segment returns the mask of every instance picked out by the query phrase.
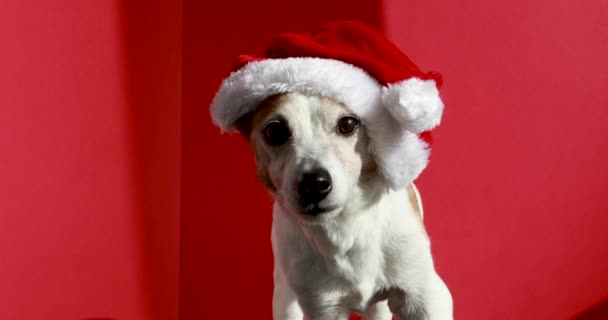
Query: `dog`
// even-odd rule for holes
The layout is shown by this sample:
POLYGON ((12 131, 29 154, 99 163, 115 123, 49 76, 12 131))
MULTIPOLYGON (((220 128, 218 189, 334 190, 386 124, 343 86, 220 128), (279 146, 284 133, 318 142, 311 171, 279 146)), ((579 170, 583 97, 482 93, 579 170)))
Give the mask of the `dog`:
POLYGON ((430 248, 430 242, 422 220, 423 212, 418 191, 412 183, 403 190, 393 191, 378 171, 376 160, 368 148, 369 140, 365 123, 344 105, 330 98, 293 92, 275 95, 265 100, 250 113, 240 118, 236 123, 237 129, 248 141, 255 155, 257 174, 261 182, 274 198, 272 234, 272 247, 275 260, 274 273, 273 315, 275 320, 347 320, 352 313, 360 314, 365 320, 389 320, 393 315, 399 320, 452 320, 452 298, 449 290, 435 270, 430 248))

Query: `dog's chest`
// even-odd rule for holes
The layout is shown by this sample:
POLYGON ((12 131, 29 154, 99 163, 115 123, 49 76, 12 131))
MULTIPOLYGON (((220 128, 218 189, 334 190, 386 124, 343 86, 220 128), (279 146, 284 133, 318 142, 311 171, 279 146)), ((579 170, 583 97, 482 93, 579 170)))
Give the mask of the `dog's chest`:
POLYGON ((364 310, 369 302, 385 281, 382 269, 384 257, 380 245, 379 236, 372 230, 360 230, 343 234, 335 230, 335 231, 293 238, 292 249, 296 249, 299 254, 295 258, 293 254, 279 258, 284 261, 284 266, 288 271, 289 280, 298 296, 306 295, 314 292, 313 296, 321 297, 329 304, 336 303, 347 306, 353 310, 364 310))

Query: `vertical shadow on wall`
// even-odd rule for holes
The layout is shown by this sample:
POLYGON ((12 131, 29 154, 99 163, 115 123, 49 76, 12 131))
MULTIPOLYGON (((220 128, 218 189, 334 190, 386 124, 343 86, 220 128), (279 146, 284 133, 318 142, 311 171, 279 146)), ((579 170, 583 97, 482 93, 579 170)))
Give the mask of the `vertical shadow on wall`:
POLYGON ((158 320, 177 319, 178 313, 179 213, 180 120, 181 68, 181 2, 165 0, 151 1, 118 1, 121 18, 121 28, 124 52, 125 87, 128 106, 127 115, 131 141, 132 177, 135 202, 135 220, 140 266, 140 280, 142 284, 143 306, 146 320, 158 320))
POLYGON ((242 138, 219 134, 219 130, 211 125, 208 113, 208 106, 222 78, 227 76, 233 58, 239 54, 261 54, 266 43, 274 36, 283 32, 306 32, 328 22, 339 20, 360 20, 382 31, 382 1, 352 0, 328 1, 324 0, 298 1, 273 0, 264 2, 246 1, 207 1, 185 0, 183 15, 183 90, 182 129, 182 184, 180 243, 180 320, 209 319, 271 319, 272 281, 272 258, 270 246, 270 200, 255 178, 253 158, 242 138))

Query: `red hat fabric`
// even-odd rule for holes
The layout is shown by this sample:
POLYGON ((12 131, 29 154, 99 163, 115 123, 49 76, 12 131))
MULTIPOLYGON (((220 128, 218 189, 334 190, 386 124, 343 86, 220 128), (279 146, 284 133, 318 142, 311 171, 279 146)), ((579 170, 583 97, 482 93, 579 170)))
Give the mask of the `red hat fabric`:
POLYGON ((428 160, 428 145, 420 137, 429 137, 428 131, 440 123, 443 107, 438 90, 442 79, 438 73, 424 73, 404 54, 380 33, 361 23, 355 22, 334 22, 307 34, 286 33, 275 38, 267 47, 264 57, 239 56, 233 66, 233 72, 223 82, 211 105, 211 112, 214 123, 226 131, 235 131, 234 123, 242 116, 255 110, 258 104, 270 96, 282 93, 293 92, 330 97, 344 104, 360 117, 370 136, 371 150, 376 156, 381 174, 386 177, 390 186, 396 189, 403 187, 415 179, 424 168, 428 160))
MULTIPOLYGON (((380 83, 386 85, 414 77, 425 80, 434 79, 439 87, 442 83, 440 74, 432 72, 424 73, 402 52, 384 36, 375 30, 361 23, 345 21, 345 22, 331 23, 307 34, 286 33, 278 36, 269 44, 265 52, 264 58, 279 59, 293 57, 315 57, 338 60, 354 65, 366 71, 380 83)), ((252 56, 240 56, 232 67, 234 72, 250 61, 262 59, 252 56)))

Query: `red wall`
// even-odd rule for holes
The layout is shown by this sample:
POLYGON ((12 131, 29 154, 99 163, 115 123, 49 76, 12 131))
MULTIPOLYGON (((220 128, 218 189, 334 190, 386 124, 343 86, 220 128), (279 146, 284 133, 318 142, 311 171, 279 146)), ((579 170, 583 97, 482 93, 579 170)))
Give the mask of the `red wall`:
POLYGON ((129 2, 129 6, 119 6, 117 1, 9 0, 0 4, 0 319, 152 319, 177 319, 180 134, 179 127, 181 39, 181 10, 179 2, 165 1, 129 2))
POLYGON ((439 270, 452 290, 455 300, 455 314, 458 319, 564 319, 608 293, 608 133, 605 122, 608 118, 608 7, 607 1, 539 0, 489 1, 477 0, 457 1, 390 1, 385 2, 386 33, 423 68, 441 70, 445 79, 442 95, 446 104, 444 122, 437 132, 430 166, 419 181, 425 206, 426 218, 439 270))
POLYGON ((73 1, 9 0, 0 5, 0 319, 177 319, 185 320, 248 317, 255 319, 270 319, 272 258, 270 247, 270 200, 255 178, 251 152, 240 137, 221 136, 208 117, 208 104, 236 54, 261 52, 267 40, 283 31, 305 32, 333 19, 359 19, 385 32, 425 70, 435 69, 445 74, 442 94, 447 106, 444 121, 437 131, 431 165, 419 180, 438 269, 454 293, 456 319, 564 319, 608 293, 608 167, 607 131, 608 105, 608 7, 604 1, 461 1, 309 1, 305 4, 275 0, 259 3, 241 0, 232 2, 184 1, 183 19, 179 1, 73 1))

